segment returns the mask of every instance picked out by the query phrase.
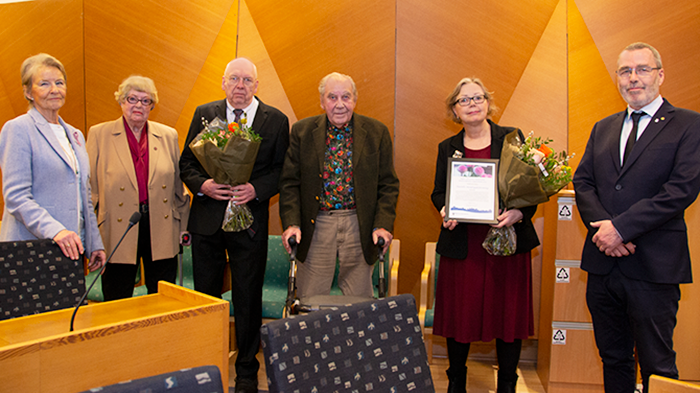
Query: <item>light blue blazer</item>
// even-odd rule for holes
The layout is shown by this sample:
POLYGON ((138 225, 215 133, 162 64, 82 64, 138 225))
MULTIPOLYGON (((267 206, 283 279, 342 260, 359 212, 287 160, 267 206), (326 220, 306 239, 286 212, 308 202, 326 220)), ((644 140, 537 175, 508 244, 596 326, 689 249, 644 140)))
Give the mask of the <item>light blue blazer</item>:
MULTIPOLYGON (((77 178, 68 158, 47 121, 36 109, 32 108, 27 113, 7 122, 0 133, 0 167, 2 171, 2 191, 5 202, 0 230, 0 241, 51 239, 64 229, 79 233, 78 188, 76 184, 77 178)), ((65 128, 79 165, 80 189, 84 219, 82 231, 85 250, 85 254, 88 258, 93 251, 104 249, 98 228, 92 203, 89 178, 90 166, 83 134, 59 118, 60 124, 65 128)))

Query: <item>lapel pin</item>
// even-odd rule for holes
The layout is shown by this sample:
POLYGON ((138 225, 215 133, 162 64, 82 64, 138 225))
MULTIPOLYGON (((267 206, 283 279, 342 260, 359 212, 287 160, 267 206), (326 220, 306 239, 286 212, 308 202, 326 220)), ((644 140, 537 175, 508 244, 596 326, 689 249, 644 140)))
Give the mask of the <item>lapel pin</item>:
POLYGON ((655 123, 658 123, 659 121, 659 120, 657 117, 655 120, 655 123))
POLYGON ((661 117, 661 120, 664 121, 665 119, 665 117, 661 117))

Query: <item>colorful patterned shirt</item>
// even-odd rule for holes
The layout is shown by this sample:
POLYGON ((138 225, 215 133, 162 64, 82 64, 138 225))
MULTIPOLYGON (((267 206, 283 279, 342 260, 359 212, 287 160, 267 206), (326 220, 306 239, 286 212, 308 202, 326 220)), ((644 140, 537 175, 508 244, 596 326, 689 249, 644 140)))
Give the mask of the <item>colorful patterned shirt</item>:
POLYGON ((326 133, 326 147, 323 171, 323 188, 320 200, 320 210, 336 210, 355 209, 355 202, 352 155, 353 144, 352 121, 342 127, 337 127, 328 122, 328 127, 326 133))

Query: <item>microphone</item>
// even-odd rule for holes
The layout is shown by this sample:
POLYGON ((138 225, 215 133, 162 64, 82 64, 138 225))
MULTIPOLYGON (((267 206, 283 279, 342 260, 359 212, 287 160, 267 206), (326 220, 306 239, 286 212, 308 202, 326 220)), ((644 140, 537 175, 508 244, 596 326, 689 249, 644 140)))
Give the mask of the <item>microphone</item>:
POLYGON ((128 226, 126 230, 118 242, 94 279, 79 301, 72 315, 70 325, 70 332, 74 331, 74 320, 76 315, 79 308, 83 303, 88 294, 96 282, 98 278, 102 275, 106 267, 109 262, 126 235, 132 227, 138 223, 141 218, 141 215, 138 211, 133 213, 129 220, 128 226))

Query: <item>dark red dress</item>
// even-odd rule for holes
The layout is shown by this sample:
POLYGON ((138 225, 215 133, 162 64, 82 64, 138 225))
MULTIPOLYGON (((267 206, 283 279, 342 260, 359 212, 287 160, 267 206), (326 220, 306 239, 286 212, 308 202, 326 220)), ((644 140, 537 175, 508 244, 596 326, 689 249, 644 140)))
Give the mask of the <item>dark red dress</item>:
MULTIPOLYGON (((483 224, 458 224, 468 226, 468 257, 462 260, 445 257, 440 258, 436 291, 434 334, 454 339, 463 343, 478 341, 489 342, 497 337, 511 343, 514 339, 526 339, 534 333, 530 251, 506 257, 489 255, 481 245, 491 226, 483 224)), ((476 151, 465 149, 465 158, 490 158, 490 147, 476 151)))

